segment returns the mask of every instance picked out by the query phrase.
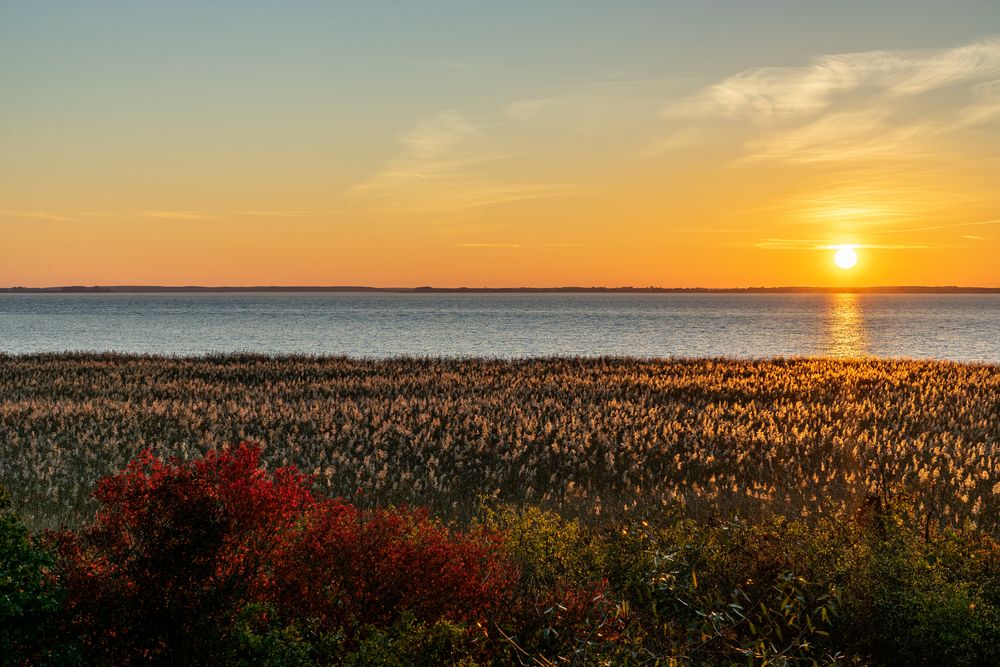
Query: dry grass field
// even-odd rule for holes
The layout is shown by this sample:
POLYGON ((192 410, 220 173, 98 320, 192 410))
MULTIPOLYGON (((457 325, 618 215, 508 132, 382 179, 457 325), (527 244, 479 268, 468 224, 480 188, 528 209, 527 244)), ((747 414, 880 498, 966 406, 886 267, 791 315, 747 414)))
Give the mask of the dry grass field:
POLYGON ((315 476, 316 489, 363 504, 418 503, 447 518, 468 518, 483 497, 542 506, 591 522, 672 507, 696 517, 812 516, 856 508, 886 493, 907 495, 929 526, 974 524, 996 535, 1000 526, 1000 376, 999 366, 914 361, 802 359, 769 361, 590 359, 566 358, 516 361, 412 359, 374 360, 243 355, 193 358, 144 357, 107 354, 0 355, 0 479, 31 526, 76 525, 94 509, 88 496, 96 480, 120 468, 143 448, 185 459, 247 439, 261 442, 270 465, 294 464, 315 476))

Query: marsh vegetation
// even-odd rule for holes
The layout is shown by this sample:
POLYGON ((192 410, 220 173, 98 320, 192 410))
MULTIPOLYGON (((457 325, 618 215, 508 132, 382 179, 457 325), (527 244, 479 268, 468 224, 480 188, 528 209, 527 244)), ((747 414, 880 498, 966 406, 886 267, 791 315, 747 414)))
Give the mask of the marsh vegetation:
POLYGON ((60 354, 0 357, 0 479, 13 500, 0 502, 0 557, 14 575, 0 584, 0 651, 32 664, 164 663, 180 655, 227 664, 984 664, 996 661, 1000 637, 1000 451, 1000 367, 915 361, 803 359, 769 361, 592 359, 483 360, 421 359, 370 360, 242 355, 194 358, 60 354))
POLYGON ((90 491, 98 479, 120 469, 143 449, 185 460, 247 439, 261 443, 270 465, 293 464, 314 476, 317 491, 365 503, 422 505, 447 518, 466 519, 480 497, 541 506, 589 523, 676 505, 695 517, 805 516, 856 507, 874 494, 909 493, 925 522, 941 527, 969 522, 994 532, 1000 519, 1000 370, 997 366, 918 361, 801 359, 776 361, 587 359, 546 359, 517 361, 413 359, 374 360, 237 355, 195 358, 63 354, 0 357, 0 478, 31 525, 76 524, 93 510, 90 491))

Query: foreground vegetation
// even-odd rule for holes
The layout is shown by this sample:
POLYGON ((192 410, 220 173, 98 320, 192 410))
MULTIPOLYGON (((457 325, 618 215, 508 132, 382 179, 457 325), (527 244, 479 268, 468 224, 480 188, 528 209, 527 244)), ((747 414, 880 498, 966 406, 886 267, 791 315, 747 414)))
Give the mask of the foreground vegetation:
POLYGON ((516 361, 407 359, 372 361, 331 358, 236 356, 184 358, 62 354, 0 357, 0 480, 31 527, 78 525, 95 509, 89 493, 99 479, 123 467, 143 449, 188 461, 206 451, 247 439, 262 443, 269 466, 294 465, 315 476, 317 490, 363 505, 401 503, 426 506, 442 518, 467 520, 482 495, 507 503, 537 505, 592 524, 679 506, 695 518, 797 518, 854 511, 867 497, 894 488, 910 495, 918 520, 928 528, 960 527, 969 521, 996 535, 1000 513, 1000 366, 913 361, 808 359, 779 361, 588 359, 551 359, 516 361))
POLYGON ((436 665, 441 664, 835 664, 983 665, 1000 662, 1000 545, 980 532, 950 530, 927 537, 914 530, 905 506, 873 502, 857 515, 836 520, 698 523, 665 513, 638 522, 589 527, 533 507, 482 505, 466 527, 449 526, 420 511, 403 508, 362 510, 347 502, 313 495, 308 477, 291 468, 265 471, 255 446, 243 445, 190 462, 162 461, 146 453, 95 489, 99 510, 84 529, 31 536, 5 503, 0 509, 0 650, 6 664, 436 665))
POLYGON ((234 664, 239 665, 646 664, 1000 664, 1000 464, 1000 370, 997 366, 881 360, 669 361, 559 359, 520 361, 398 359, 386 361, 248 356, 187 359, 102 355, 0 356, 0 481, 11 493, 0 501, 0 662, 7 664, 234 664))

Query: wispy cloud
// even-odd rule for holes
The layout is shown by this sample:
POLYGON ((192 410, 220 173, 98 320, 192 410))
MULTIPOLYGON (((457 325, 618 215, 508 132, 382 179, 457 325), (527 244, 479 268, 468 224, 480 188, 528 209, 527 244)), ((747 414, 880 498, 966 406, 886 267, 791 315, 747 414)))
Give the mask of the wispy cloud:
POLYGON ((886 233, 903 233, 929 231, 949 229, 972 226, 1000 225, 1000 218, 993 220, 985 220, 966 222, 961 222, 938 224, 905 229, 898 229, 886 230, 886 233))
POLYGON ((213 220, 217 218, 217 215, 204 212, 194 211, 172 211, 164 210, 162 211, 142 211, 141 216, 147 218, 167 220, 191 221, 208 220, 213 220))
POLYGON ((61 212, 57 212, 36 210, 0 210, 0 219, 17 220, 35 220, 55 222, 73 222, 79 220, 79 214, 70 214, 61 212))
POLYGON ((839 243, 829 240, 780 238, 767 238, 752 244, 756 247, 769 250, 836 250, 848 245, 852 248, 863 249, 898 250, 927 249, 935 246, 925 244, 887 243, 858 243, 847 244, 839 243))
POLYGON ((566 194, 574 190, 572 186, 544 183, 522 183, 508 181, 492 174, 491 165, 518 157, 518 152, 499 148, 495 141, 458 111, 446 111, 422 122, 400 138, 402 153, 387 163, 380 171, 350 190, 349 199, 377 213, 409 217, 415 216, 443 220, 483 207, 509 202, 566 194))
POLYGON ((323 213, 329 213, 333 211, 297 210, 233 210, 211 211, 163 210, 142 211, 138 215, 142 217, 156 219, 186 221, 217 220, 223 218, 246 216, 247 217, 278 217, 282 218, 301 217, 323 213))
POLYGON ((471 248, 490 248, 513 249, 520 248, 522 244, 516 243, 510 243, 468 242, 466 243, 460 243, 454 244, 458 247, 471 248))
POLYGON ((745 158, 802 163, 843 163, 875 159, 906 160, 941 157, 950 150, 938 140, 1000 116, 1000 38, 991 38, 950 49, 913 51, 875 51, 822 56, 806 66, 757 68, 741 72, 665 108, 664 116, 681 125, 667 142, 675 144, 692 135, 692 127, 721 120, 746 124, 745 158))
POLYGON ((663 96, 678 94, 677 89, 691 90, 704 81, 690 79, 640 78, 614 73, 609 75, 565 81, 548 89, 542 95, 515 100, 505 105, 501 111, 507 122, 521 131, 533 133, 534 142, 557 142, 568 136, 574 138, 571 143, 561 143, 561 148, 584 152, 588 150, 605 151, 609 148, 627 155, 645 154, 649 152, 649 136, 659 130, 663 96))
POLYGON ((941 180, 934 169, 927 172, 914 165, 899 170, 879 169, 851 169, 838 165, 808 178, 804 186, 788 193, 777 195, 772 203, 750 210, 756 214, 765 214, 779 220, 786 220, 827 230, 832 224, 841 230, 866 231, 879 231, 902 226, 909 227, 953 210, 959 200, 975 198, 980 194, 964 194, 941 180))
MULTIPOLYGON (((754 247, 771 250, 831 250, 843 247, 843 240, 817 237, 803 238, 791 238, 773 237, 761 239, 753 243, 754 247)), ((891 228, 869 231, 868 236, 878 239, 900 234, 912 235, 924 232, 954 229, 959 230, 970 227, 1000 225, 1000 219, 991 219, 930 225, 908 228, 891 228)), ((847 244, 852 247, 864 249, 897 250, 924 249, 946 247, 953 247, 948 244, 937 242, 894 242, 886 240, 876 240, 872 242, 847 244)), ((959 234, 960 238, 971 240, 987 240, 987 237, 971 234, 959 234)))
POLYGON ((767 123, 789 117, 807 116, 822 113, 845 101, 851 93, 859 92, 896 97, 910 97, 957 83, 982 80, 1000 74, 1000 38, 991 38, 955 48, 935 51, 873 51, 823 56, 806 66, 792 67, 763 67, 744 71, 709 87, 689 98, 667 108, 664 114, 674 118, 702 118, 708 115, 719 115, 732 118, 748 118, 760 123, 767 123))
POLYGON ((258 217, 280 217, 284 218, 291 217, 303 217, 316 214, 338 212, 326 210, 322 211, 308 210, 240 210, 226 212, 226 215, 258 217))
POLYGON ((0 210, 0 220, 34 220, 58 222, 77 222, 96 219, 138 219, 192 221, 210 221, 242 216, 255 217, 291 218, 340 212, 336 210, 240 210, 205 211, 178 210, 110 211, 80 211, 0 210))

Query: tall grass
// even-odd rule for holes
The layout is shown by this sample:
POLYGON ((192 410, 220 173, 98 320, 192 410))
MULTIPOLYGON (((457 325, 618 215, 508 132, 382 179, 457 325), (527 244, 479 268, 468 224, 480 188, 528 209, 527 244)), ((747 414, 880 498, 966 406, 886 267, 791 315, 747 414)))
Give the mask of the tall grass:
POLYGON ((379 361, 328 357, 277 357, 250 355, 179 358, 97 354, 0 355, 0 479, 31 526, 76 525, 94 509, 88 493, 99 478, 121 468, 143 448, 184 459, 246 439, 262 442, 269 465, 294 464, 314 476, 317 490, 362 504, 404 503, 426 505, 442 516, 465 520, 483 495, 507 502, 537 504, 592 523, 672 506, 696 517, 784 515, 797 518, 851 510, 891 492, 908 495, 928 528, 973 523, 996 535, 1000 526, 1000 366, 919 361, 802 359, 769 361, 592 359, 564 358, 513 361, 408 358, 379 361))

